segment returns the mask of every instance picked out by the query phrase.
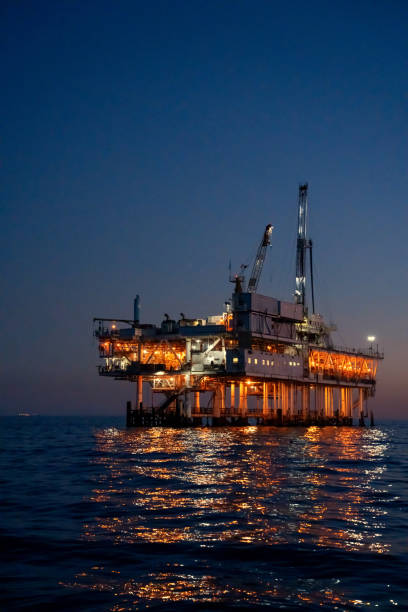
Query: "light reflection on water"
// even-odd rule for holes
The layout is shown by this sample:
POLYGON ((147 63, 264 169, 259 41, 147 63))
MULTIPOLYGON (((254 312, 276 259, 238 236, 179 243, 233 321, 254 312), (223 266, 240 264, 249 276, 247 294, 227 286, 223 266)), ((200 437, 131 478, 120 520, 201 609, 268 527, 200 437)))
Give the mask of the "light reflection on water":
POLYGON ((376 430, 310 427, 303 434, 270 430, 270 434, 252 428, 212 430, 201 429, 179 430, 153 429, 128 433, 110 429, 96 433, 99 462, 107 469, 94 491, 93 500, 109 505, 111 512, 118 508, 118 516, 96 521, 87 528, 85 537, 94 539, 100 537, 126 542, 141 540, 168 543, 182 539, 203 542, 234 540, 267 543, 303 541, 307 538, 314 544, 357 550, 388 551, 389 545, 383 541, 381 515, 373 497, 373 482, 380 477, 386 468, 376 463, 387 449, 386 434, 376 430), (338 523, 338 528, 328 527, 330 523, 338 523), (201 516, 207 516, 207 523, 200 520, 201 516))
POLYGON ((113 592, 116 602, 110 610, 142 609, 152 603, 187 602, 217 602, 221 605, 231 601, 264 604, 283 600, 288 605, 325 606, 329 609, 375 605, 375 600, 353 598, 336 575, 320 579, 302 577, 292 571, 298 556, 306 555, 304 564, 320 563, 330 565, 333 551, 382 555, 391 553, 392 544, 386 533, 387 504, 398 499, 385 484, 386 456, 390 441, 387 433, 379 429, 335 428, 281 429, 248 427, 213 429, 146 429, 127 432, 111 428, 95 431, 96 451, 93 461, 98 468, 90 501, 95 504, 95 516, 83 526, 83 541, 109 543, 117 547, 118 557, 122 546, 133 546, 136 560, 140 555, 162 555, 164 561, 149 572, 146 560, 142 572, 136 568, 133 577, 122 577, 119 569, 109 570, 95 566, 77 575, 69 587, 113 592), (210 552, 221 550, 231 552, 233 560, 221 561, 210 552), (279 559, 273 558, 274 550, 287 557, 279 568, 279 559), (232 571, 238 564, 247 580, 232 571), (168 555, 168 545, 180 546, 168 555), (187 564, 177 562, 184 557, 187 564))

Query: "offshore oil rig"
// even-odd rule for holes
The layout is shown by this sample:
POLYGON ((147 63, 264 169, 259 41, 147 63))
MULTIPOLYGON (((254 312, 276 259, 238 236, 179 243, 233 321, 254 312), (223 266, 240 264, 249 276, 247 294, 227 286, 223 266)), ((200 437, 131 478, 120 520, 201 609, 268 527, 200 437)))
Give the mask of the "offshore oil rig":
POLYGON ((293 303, 258 294, 257 290, 268 247, 271 243, 272 225, 266 225, 247 284, 245 277, 245 265, 231 280, 234 284, 234 291, 222 314, 203 318, 186 318, 182 313, 179 320, 173 320, 166 313, 160 326, 140 322, 140 296, 135 297, 133 320, 94 318, 94 334, 99 342, 99 353, 104 362, 98 366, 99 375, 136 383, 136 400, 127 402, 127 426, 248 425, 352 425, 354 415, 362 426, 368 416, 367 399, 375 394, 377 364, 384 357, 372 345, 366 349, 350 349, 334 346, 330 334, 336 327, 326 324, 321 315, 315 312, 313 274, 312 241, 307 236, 308 184, 299 185, 295 291, 293 303), (311 310, 306 303, 307 267, 310 275, 311 310))

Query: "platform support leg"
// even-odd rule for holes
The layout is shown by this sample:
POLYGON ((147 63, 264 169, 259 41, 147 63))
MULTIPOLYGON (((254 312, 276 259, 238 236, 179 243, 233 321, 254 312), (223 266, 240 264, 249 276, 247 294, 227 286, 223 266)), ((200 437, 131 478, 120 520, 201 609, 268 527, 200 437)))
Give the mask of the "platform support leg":
POLYGON ((267 382, 263 382, 263 398, 262 413, 264 418, 267 418, 269 414, 268 399, 268 384, 267 382))
POLYGON ((136 409, 142 409, 143 405, 143 377, 138 375, 136 383, 136 409))
POLYGON ((309 389, 307 386, 303 386, 302 389, 302 415, 303 419, 307 419, 310 417, 309 410, 309 389))
POLYGON ((231 414, 235 414, 235 383, 231 383, 230 390, 230 402, 231 414))
POLYGON ((191 399, 190 392, 186 389, 184 396, 184 409, 185 415, 187 419, 191 419, 192 414, 191 405, 191 399))
POLYGON ((194 412, 195 414, 199 414, 200 412, 200 393, 199 391, 195 391, 194 394, 194 412))
POLYGON ((245 383, 241 382, 239 384, 239 411, 240 417, 245 417, 247 412, 247 402, 246 391, 246 387, 245 383))

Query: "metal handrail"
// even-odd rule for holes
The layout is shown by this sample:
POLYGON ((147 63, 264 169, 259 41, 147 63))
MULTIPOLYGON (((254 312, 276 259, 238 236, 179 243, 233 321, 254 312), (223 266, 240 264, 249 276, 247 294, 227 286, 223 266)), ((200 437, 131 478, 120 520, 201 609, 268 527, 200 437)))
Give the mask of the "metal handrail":
POLYGON ((313 348, 329 351, 333 351, 352 354, 357 355, 361 355, 369 357, 373 357, 379 359, 384 359, 384 352, 381 352, 376 349, 370 347, 362 349, 363 348, 354 348, 342 346, 334 345, 328 347, 310 346, 313 348))

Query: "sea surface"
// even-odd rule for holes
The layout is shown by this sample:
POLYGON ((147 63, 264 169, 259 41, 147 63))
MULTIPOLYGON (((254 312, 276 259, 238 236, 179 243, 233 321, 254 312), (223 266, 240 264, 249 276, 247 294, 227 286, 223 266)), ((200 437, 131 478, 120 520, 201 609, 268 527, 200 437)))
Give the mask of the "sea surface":
POLYGON ((408 610, 408 424, 395 423, 366 429, 356 427, 262 428, 257 427, 176 429, 155 428, 126 431, 122 418, 34 417, 0 418, 1 434, 1 586, 1 610, 49 611, 206 610, 252 610, 265 607, 287 610, 408 610))

